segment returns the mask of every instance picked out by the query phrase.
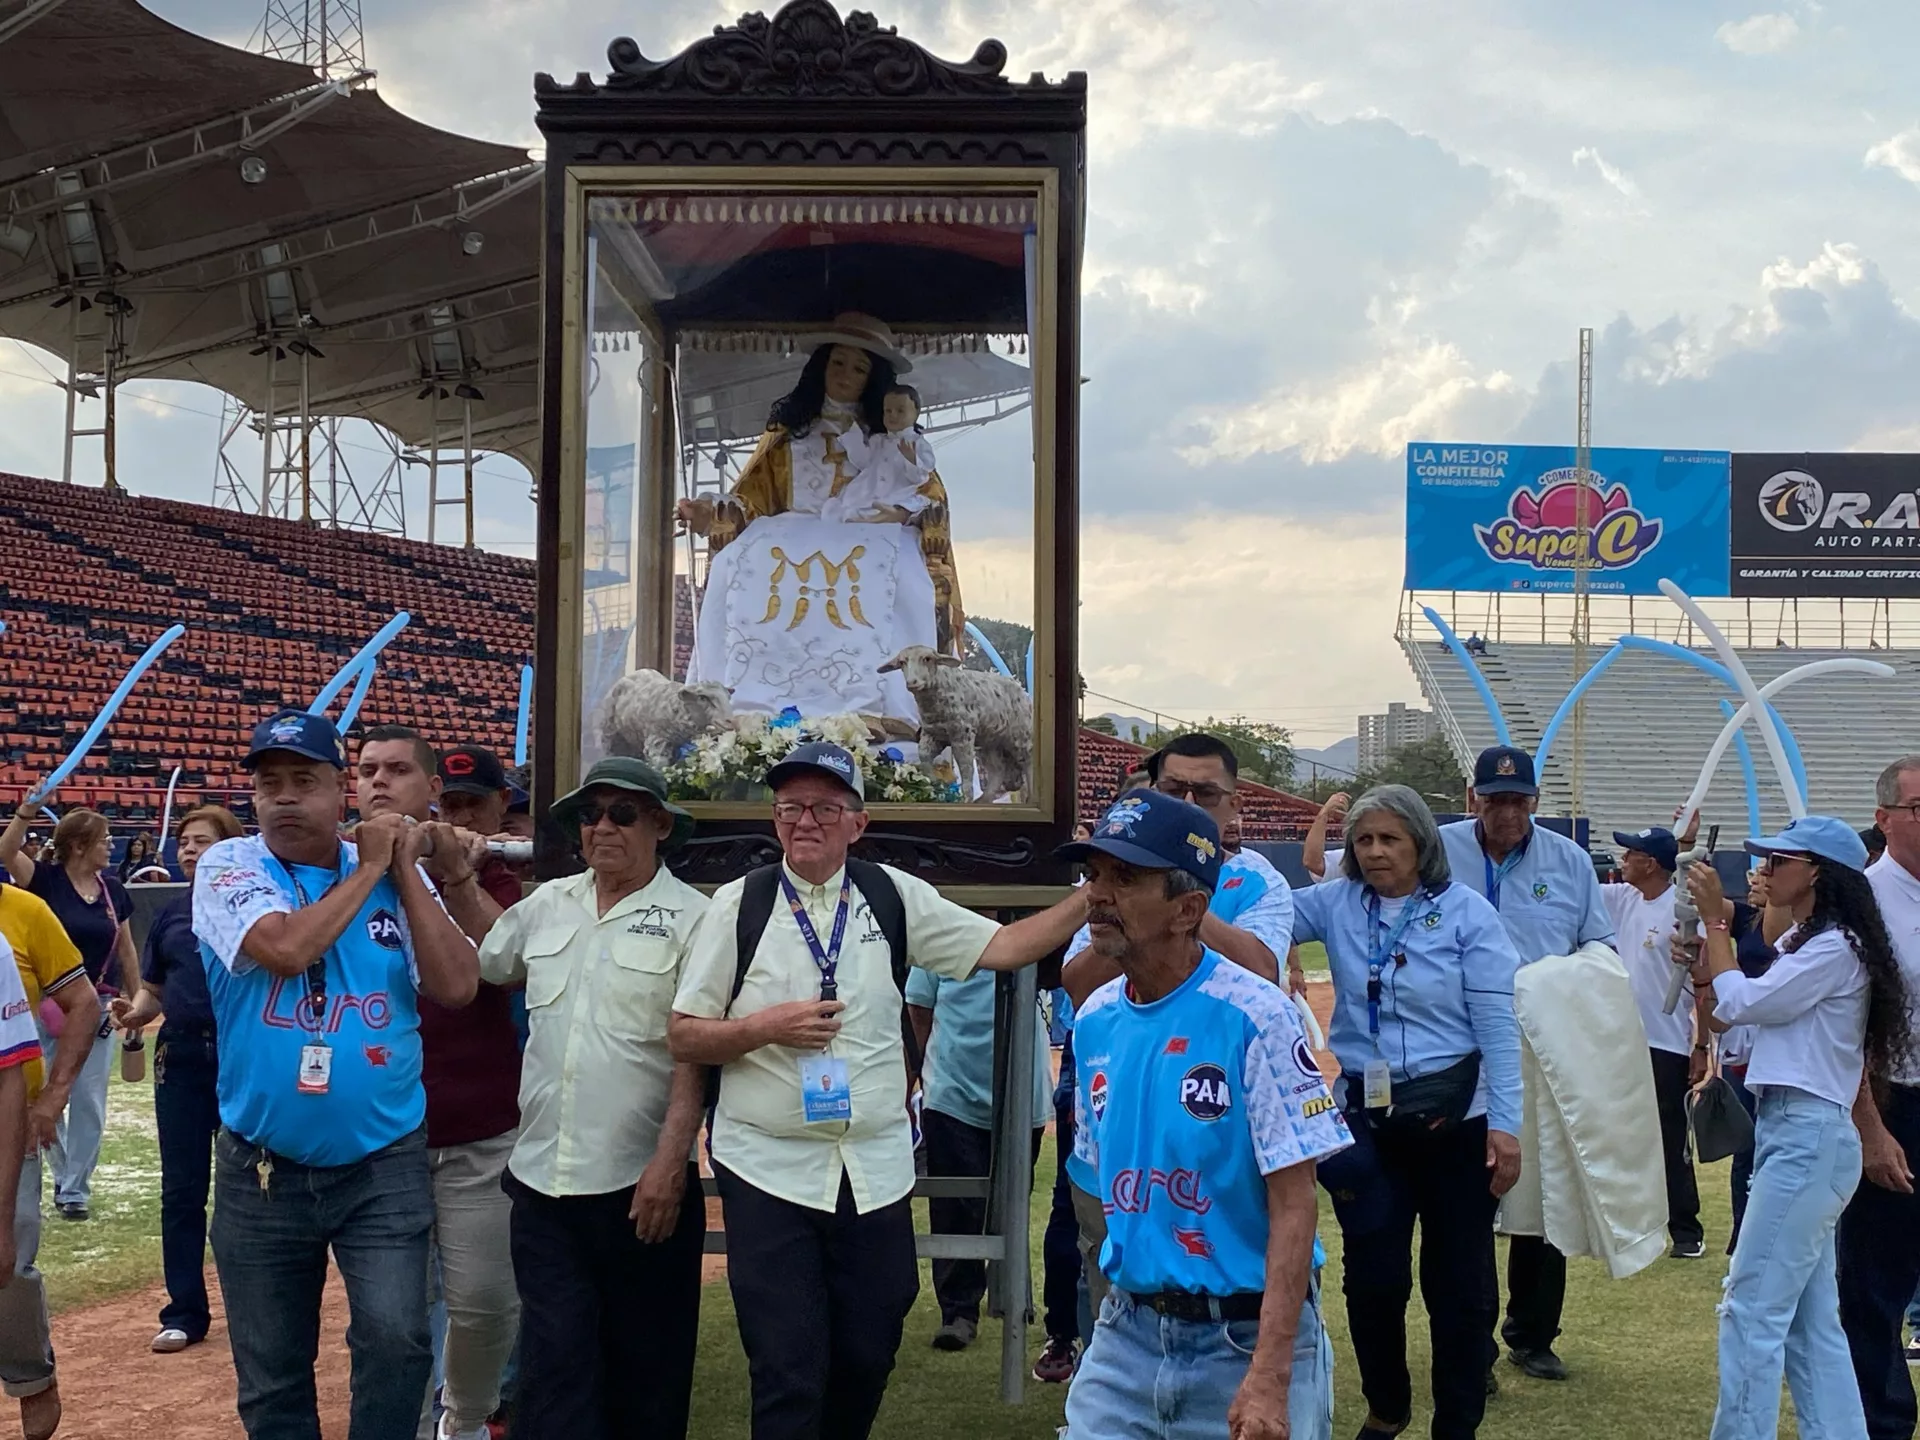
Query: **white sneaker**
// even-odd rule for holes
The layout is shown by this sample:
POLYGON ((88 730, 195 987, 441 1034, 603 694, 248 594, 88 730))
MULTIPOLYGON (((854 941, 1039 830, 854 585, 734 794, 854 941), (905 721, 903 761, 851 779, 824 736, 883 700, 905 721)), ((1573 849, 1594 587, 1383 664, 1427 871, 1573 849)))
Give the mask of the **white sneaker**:
POLYGON ((152 1340, 150 1348, 153 1353, 166 1354, 177 1353, 186 1349, 192 1342, 190 1336, 183 1330, 172 1326, 159 1331, 152 1340))
POLYGON ((452 1427, 451 1412, 443 1412, 436 1428, 440 1440, 492 1440, 492 1432, 490 1426, 484 1421, 472 1430, 461 1432, 455 1431, 452 1427))

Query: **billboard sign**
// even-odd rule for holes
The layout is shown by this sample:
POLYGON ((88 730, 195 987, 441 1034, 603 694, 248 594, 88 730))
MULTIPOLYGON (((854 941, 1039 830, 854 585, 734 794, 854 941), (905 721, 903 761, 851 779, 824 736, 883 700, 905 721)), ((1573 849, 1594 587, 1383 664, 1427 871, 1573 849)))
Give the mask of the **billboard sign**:
MULTIPOLYGON (((1408 445, 1405 589, 1572 592, 1582 547, 1574 449, 1562 446, 1487 446, 1420 442, 1408 445)), ((1657 594, 1657 580, 1669 577, 1692 595, 1721 596, 1728 594, 1728 453, 1639 449, 1596 449, 1590 452, 1587 553, 1589 589, 1595 594, 1657 594)))
POLYGON ((1739 596, 1920 596, 1920 454, 1735 454, 1732 461, 1732 594, 1739 596))

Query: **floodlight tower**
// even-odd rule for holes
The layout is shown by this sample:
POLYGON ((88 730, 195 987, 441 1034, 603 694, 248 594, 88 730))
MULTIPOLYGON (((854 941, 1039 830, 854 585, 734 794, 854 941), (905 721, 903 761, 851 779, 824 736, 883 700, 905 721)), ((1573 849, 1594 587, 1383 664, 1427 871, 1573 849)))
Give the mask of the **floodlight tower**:
MULTIPOLYGON (((1584 327, 1579 330, 1576 432, 1576 538, 1572 640, 1572 683, 1577 683, 1588 672, 1587 652, 1591 637, 1589 576, 1595 500, 1591 470, 1592 372, 1592 329, 1584 327)), ((1583 813, 1584 765, 1586 749, 1585 699, 1577 700, 1572 715, 1571 819, 1583 813)))
POLYGON ((324 79, 346 78, 367 70, 360 0, 268 0, 261 31, 263 55, 309 66, 324 79))
MULTIPOLYGON (((214 470, 213 503, 218 507, 330 526, 405 535, 403 476, 407 453, 389 433, 374 426, 388 453, 371 461, 381 472, 369 485, 357 479, 340 440, 342 419, 312 414, 309 371, 312 361, 324 358, 311 333, 311 299, 295 256, 278 243, 260 247, 255 311, 268 321, 256 354, 263 362, 265 407, 257 411, 236 396, 225 396, 214 470), (258 458, 244 453, 258 440, 258 458)), ((346 81, 356 86, 370 83, 360 0, 268 0, 258 35, 262 54, 312 68, 321 79, 346 81)))

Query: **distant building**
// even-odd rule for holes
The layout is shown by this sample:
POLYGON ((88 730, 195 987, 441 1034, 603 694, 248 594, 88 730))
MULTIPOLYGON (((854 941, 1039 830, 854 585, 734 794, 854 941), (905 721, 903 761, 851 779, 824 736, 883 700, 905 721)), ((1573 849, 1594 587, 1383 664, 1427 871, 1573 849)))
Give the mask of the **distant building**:
POLYGON ((1363 772, 1374 770, 1384 763, 1389 752, 1401 746, 1429 738, 1440 732, 1437 720, 1432 711, 1412 709, 1400 702, 1391 702, 1386 713, 1358 716, 1358 743, 1357 768, 1363 772))

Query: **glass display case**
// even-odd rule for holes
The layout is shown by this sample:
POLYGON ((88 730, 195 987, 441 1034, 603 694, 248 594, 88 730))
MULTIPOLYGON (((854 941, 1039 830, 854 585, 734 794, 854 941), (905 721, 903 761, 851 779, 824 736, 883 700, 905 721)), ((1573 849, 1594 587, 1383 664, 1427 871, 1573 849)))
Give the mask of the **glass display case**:
POLYGON ((1072 804, 1075 387, 1083 86, 1005 82, 986 46, 967 66, 946 65, 856 13, 843 24, 821 0, 805 0, 756 30, 753 16, 663 63, 615 41, 608 82, 542 83, 540 124, 547 137, 549 240, 535 780, 537 807, 604 754, 644 755, 666 774, 672 794, 702 821, 690 868, 714 875, 763 856, 769 767, 803 738, 828 738, 850 749, 864 773, 877 846, 893 835, 931 878, 1047 882, 1046 844, 1071 825, 1072 804))

